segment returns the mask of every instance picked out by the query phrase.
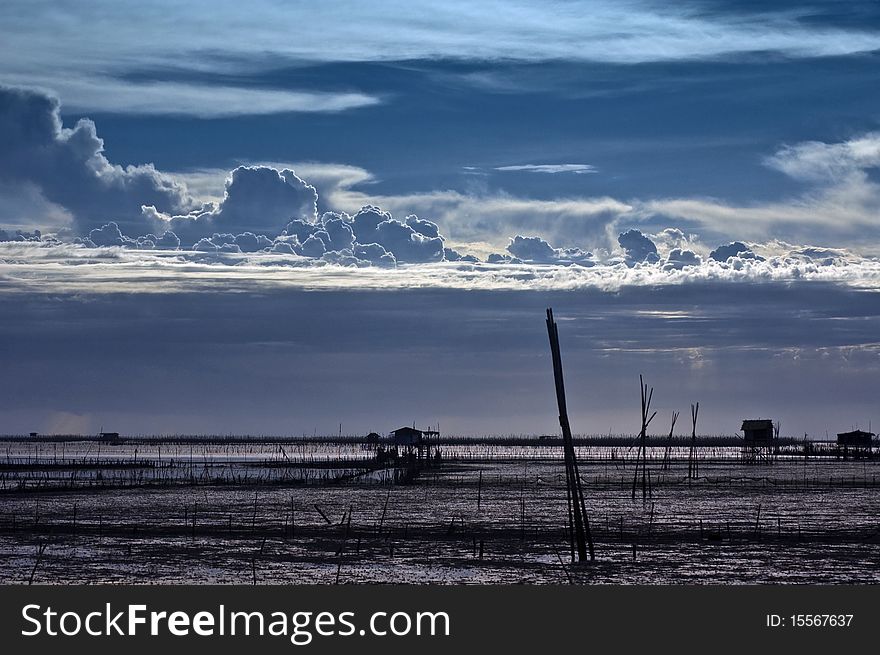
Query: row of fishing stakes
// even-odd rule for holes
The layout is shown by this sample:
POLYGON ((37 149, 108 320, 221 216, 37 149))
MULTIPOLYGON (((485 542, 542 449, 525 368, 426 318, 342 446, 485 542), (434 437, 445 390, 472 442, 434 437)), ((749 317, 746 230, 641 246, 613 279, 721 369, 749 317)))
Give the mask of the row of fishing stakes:
POLYGON ((572 561, 586 561, 588 548, 590 561, 595 559, 594 547, 587 515, 567 411, 557 325, 554 320, 552 310, 548 307, 546 320, 551 349, 560 424, 563 437, 564 458, 566 473, 570 544, 572 561))
MULTIPOLYGON (((641 475, 642 499, 646 500, 651 493, 650 473, 647 469, 647 428, 651 421, 656 415, 656 411, 649 416, 650 406, 653 394, 653 386, 649 391, 640 374, 641 410, 641 429, 639 435, 639 448, 637 452, 636 465, 632 487, 632 498, 635 499, 639 476, 641 475)), ((699 478, 699 461, 696 448, 696 428, 699 410, 699 402, 691 405, 692 431, 688 461, 688 481, 699 478)), ((679 416, 679 412, 673 410, 669 435, 662 462, 661 469, 665 471, 669 468, 671 455, 671 447, 675 425, 679 416)))

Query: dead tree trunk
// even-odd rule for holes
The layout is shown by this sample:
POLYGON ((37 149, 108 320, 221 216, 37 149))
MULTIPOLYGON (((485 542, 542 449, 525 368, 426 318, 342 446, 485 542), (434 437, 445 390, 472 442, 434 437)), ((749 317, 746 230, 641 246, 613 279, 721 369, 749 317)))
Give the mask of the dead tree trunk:
POLYGON ((567 485, 567 493, 569 512, 569 530, 572 537, 572 561, 575 561, 574 553, 576 547, 577 561, 586 561, 588 549, 590 561, 595 559, 594 548, 584 501, 583 494, 567 411, 557 325, 554 320, 552 310, 548 308, 546 321, 551 348, 560 425, 562 431, 567 485))

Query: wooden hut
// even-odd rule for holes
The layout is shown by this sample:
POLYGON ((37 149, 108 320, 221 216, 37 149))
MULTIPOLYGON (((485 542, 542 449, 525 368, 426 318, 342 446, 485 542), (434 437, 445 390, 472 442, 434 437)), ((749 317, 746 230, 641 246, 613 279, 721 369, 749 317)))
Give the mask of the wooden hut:
POLYGON ((837 456, 842 455, 844 459, 855 458, 855 459, 868 458, 872 456, 872 441, 875 434, 861 430, 855 430, 837 434, 837 456))
POLYGON ((404 446, 409 447, 420 446, 423 444, 424 436, 424 432, 413 427, 402 427, 393 431, 391 434, 393 442, 396 446, 404 446))
POLYGON ((774 435, 774 428, 772 420, 766 419, 757 419, 755 420, 743 420, 741 428, 746 442, 760 444, 769 444, 773 441, 774 435))
POLYGON ((741 451, 741 462, 748 464, 772 464, 775 458, 774 443, 777 431, 771 419, 748 419, 742 421, 741 430, 744 435, 744 442, 741 451))
POLYGON ((838 446, 851 447, 870 447, 872 443, 872 440, 875 435, 874 433, 860 430, 851 431, 837 434, 837 442, 838 446))

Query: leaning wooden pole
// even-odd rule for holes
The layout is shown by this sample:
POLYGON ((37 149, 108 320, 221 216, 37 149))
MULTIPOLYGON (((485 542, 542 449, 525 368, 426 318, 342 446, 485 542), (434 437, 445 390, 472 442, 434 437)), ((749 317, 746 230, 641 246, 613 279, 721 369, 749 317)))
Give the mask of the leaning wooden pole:
MULTIPOLYGON (((567 487, 567 496, 569 500, 569 529, 574 538, 572 544, 577 553, 577 561, 586 561, 588 550, 590 561, 595 559, 594 549, 583 494, 567 411, 557 325, 553 317, 552 309, 548 308, 546 320, 551 349, 560 425, 562 431, 567 487)), ((573 554, 572 560, 576 561, 573 554)))
POLYGON ((647 499, 648 494, 647 483, 648 479, 647 462, 647 431, 650 423, 656 415, 656 411, 648 417, 650 409, 653 393, 653 386, 648 393, 648 386, 643 382, 643 378, 640 374, 641 412, 641 427, 639 437, 639 447, 637 451, 636 463, 632 487, 632 498, 635 499, 638 480, 639 475, 641 475, 642 483, 642 492, 643 502, 647 499))
POLYGON ((671 426, 664 455, 662 469, 665 471, 669 469, 671 458, 671 452, 674 430, 679 414, 676 410, 672 412, 671 426))
POLYGON ((699 478, 698 469, 698 462, 696 448, 696 430, 699 408, 699 402, 691 405, 692 423, 692 437, 689 458, 688 480, 699 478))

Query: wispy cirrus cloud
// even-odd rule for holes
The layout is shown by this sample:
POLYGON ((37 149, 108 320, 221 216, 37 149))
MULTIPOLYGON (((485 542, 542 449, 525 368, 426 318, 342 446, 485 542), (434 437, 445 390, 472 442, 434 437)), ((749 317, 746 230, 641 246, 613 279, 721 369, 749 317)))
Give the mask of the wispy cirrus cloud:
POLYGON ((711 198, 676 198, 651 200, 641 203, 637 211, 643 215, 657 215, 685 221, 717 233, 736 231, 745 238, 766 238, 770 236, 792 239, 820 240, 859 245, 873 250, 880 245, 880 186, 870 174, 870 170, 880 168, 880 133, 869 133, 836 143, 811 141, 784 146, 764 160, 766 165, 806 185, 801 194, 776 201, 750 204, 734 204, 711 198))
POLYGON ((269 0, 178 3, 163 0, 125 5, 107 0, 78 3, 75 10, 66 10, 55 2, 12 0, 0 4, 0 56, 4 63, 0 81, 10 84, 40 84, 60 94, 72 106, 85 111, 179 113, 206 116, 272 113, 284 111, 336 111, 364 106, 377 99, 361 90, 339 93, 313 88, 264 90, 248 84, 236 87, 209 84, 209 73, 255 75, 290 63, 387 61, 420 59, 549 61, 559 60, 631 64, 648 62, 714 59, 750 53, 779 53, 788 57, 828 57, 880 50, 880 32, 817 19, 816 10, 705 12, 686 4, 661 4, 645 1, 557 1, 538 4, 515 0, 470 3, 463 0, 367 3, 346 0, 318 3, 280 3, 269 0), (127 78, 131 71, 146 68, 156 71, 157 83, 140 85, 127 78), (194 81, 179 86, 161 74, 173 70, 190 72, 194 81))
POLYGON ((156 115, 167 116, 183 115, 204 118, 222 118, 246 115, 261 115, 287 112, 328 113, 350 110, 379 104, 382 100, 379 96, 356 92, 338 92, 187 83, 162 81, 136 82, 117 79, 106 79, 77 73, 69 76, 59 77, 40 75, 12 75, 0 76, 0 81, 25 87, 46 89, 64 99, 66 109, 70 111, 95 111, 150 116, 156 115))
POLYGON ((526 172, 550 174, 566 173, 583 174, 596 173, 597 169, 593 166, 588 164, 566 163, 562 164, 533 164, 511 165, 495 167, 495 170, 505 172, 526 172))
POLYGON ((849 178, 866 179, 865 170, 880 166, 880 133, 875 132, 866 134, 838 143, 826 143, 818 141, 811 141, 785 146, 765 160, 766 165, 796 179, 829 185, 838 184, 849 178))

